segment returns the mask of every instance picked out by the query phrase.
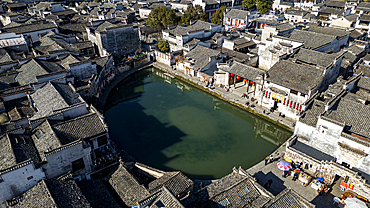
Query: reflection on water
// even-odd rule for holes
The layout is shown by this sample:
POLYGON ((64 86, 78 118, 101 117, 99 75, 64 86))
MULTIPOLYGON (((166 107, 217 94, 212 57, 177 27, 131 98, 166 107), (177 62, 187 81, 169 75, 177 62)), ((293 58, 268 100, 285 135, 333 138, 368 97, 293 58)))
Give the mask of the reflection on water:
POLYGON ((292 134, 284 130, 232 105, 178 80, 168 76, 156 69, 151 68, 139 72, 131 76, 112 90, 106 104, 106 117, 111 138, 115 143, 141 162, 160 169, 169 170, 181 170, 191 178, 205 178, 210 179, 219 178, 229 173, 234 166, 241 166, 246 169, 263 159, 267 155, 271 153, 292 134))

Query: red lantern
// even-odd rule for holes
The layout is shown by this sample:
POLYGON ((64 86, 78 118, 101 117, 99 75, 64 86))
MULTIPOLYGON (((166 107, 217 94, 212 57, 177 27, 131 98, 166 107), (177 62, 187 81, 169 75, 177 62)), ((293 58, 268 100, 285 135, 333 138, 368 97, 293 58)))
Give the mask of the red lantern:
POLYGON ((239 80, 240 78, 240 76, 235 77, 239 80))
POLYGON ((235 76, 233 75, 235 74, 230 74, 231 77, 235 76))
POLYGON ((255 83, 252 81, 249 82, 253 85, 255 83))
POLYGON ((246 82, 249 80, 245 79, 242 81, 246 82))

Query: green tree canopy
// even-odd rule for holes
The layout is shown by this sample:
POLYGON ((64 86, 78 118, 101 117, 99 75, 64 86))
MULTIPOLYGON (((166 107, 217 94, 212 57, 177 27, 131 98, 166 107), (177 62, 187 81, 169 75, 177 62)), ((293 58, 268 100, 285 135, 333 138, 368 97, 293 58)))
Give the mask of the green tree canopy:
POLYGON ((167 40, 160 39, 158 42, 158 47, 160 51, 164 52, 168 52, 169 50, 169 44, 167 40))
POLYGON ((223 23, 224 13, 225 13, 227 8, 226 6, 223 6, 218 9, 217 10, 211 17, 211 22, 215 24, 219 24, 223 23))
POLYGON ((174 10, 173 9, 169 10, 164 6, 160 7, 158 7, 154 9, 152 9, 150 13, 146 22, 150 27, 154 27, 158 26, 165 27, 171 25, 177 24, 177 17, 174 10))
POLYGON ((181 23, 187 25, 189 25, 191 20, 192 21, 201 19, 207 22, 208 18, 205 12, 200 5, 196 5, 195 7, 192 6, 188 7, 186 11, 181 18, 181 23))
POLYGON ((242 5, 243 8, 247 8, 250 9, 256 5, 256 0, 243 0, 242 5))
POLYGON ((257 0, 257 8, 261 14, 267 13, 269 9, 271 9, 272 8, 273 0, 257 0))

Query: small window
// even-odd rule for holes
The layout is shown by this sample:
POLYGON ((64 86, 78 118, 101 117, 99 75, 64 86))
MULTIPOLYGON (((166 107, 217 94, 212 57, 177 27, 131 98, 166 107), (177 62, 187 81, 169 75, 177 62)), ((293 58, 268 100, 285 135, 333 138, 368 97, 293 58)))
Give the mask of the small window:
POLYGON ((84 162, 82 157, 81 159, 79 159, 75 161, 72 162, 72 170, 75 171, 85 168, 84 162))
POLYGON ((101 137, 97 139, 98 145, 98 147, 102 146, 106 144, 107 144, 107 140, 106 136, 102 136, 104 137, 101 137))
POLYGON ((242 199, 250 193, 250 191, 246 188, 248 187, 245 187, 237 191, 239 197, 242 199))
POLYGON ((37 130, 36 133, 37 138, 41 138, 43 133, 41 130, 37 130))
POLYGON ((230 205, 230 203, 226 197, 225 199, 224 199, 217 204, 219 208, 228 207, 226 206, 230 205))
POLYGON ((33 179, 33 176, 31 176, 26 179, 29 180, 33 179))

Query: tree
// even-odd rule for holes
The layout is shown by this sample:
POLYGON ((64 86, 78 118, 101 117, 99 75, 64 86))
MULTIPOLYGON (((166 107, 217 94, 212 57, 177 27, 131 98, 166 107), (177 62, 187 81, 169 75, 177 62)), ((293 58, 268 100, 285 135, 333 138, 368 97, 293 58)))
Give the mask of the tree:
POLYGON ((187 25, 189 25, 191 20, 192 21, 202 19, 202 20, 207 21, 208 19, 207 15, 200 5, 196 5, 195 7, 192 6, 188 7, 186 11, 181 18, 181 23, 187 25))
POLYGON ((250 9, 256 5, 256 0, 243 0, 242 5, 243 8, 247 8, 250 9))
POLYGON ((174 10, 173 9, 169 10, 164 6, 160 7, 158 7, 154 9, 152 9, 150 13, 146 22, 150 27, 154 27, 158 26, 167 27, 167 26, 177 24, 177 17, 174 10))
POLYGON ((211 17, 211 22, 215 24, 219 24, 223 23, 224 16, 224 12, 225 14, 227 7, 225 6, 223 6, 218 9, 217 10, 211 17))
POLYGON ((158 47, 160 51, 164 52, 168 52, 169 50, 169 44, 167 40, 160 39, 158 42, 158 47))
POLYGON ((273 0, 257 0, 257 8, 261 14, 267 13, 269 9, 271 9, 272 8, 273 0))

